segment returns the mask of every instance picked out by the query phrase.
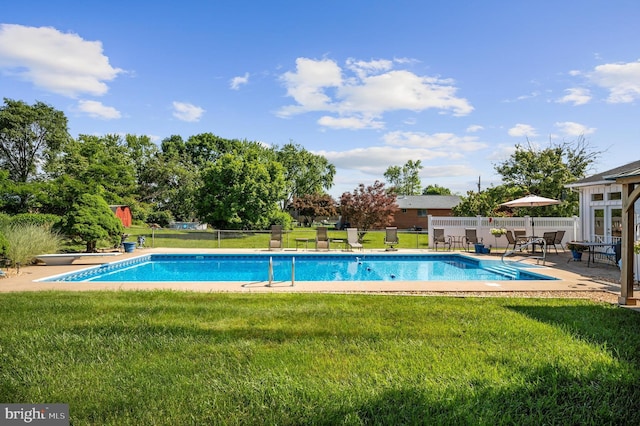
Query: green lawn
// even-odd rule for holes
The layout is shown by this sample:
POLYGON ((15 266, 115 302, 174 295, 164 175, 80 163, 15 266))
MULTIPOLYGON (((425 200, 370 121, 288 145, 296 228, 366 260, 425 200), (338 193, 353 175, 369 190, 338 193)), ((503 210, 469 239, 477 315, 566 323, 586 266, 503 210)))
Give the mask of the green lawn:
MULTIPOLYGON (((268 248, 270 231, 223 231, 219 233, 215 230, 199 231, 187 231, 171 229, 160 229, 153 232, 146 226, 134 226, 125 230, 130 235, 127 241, 136 242, 138 235, 144 235, 146 239, 146 246, 173 248, 268 248)), ((315 248, 315 242, 316 232, 315 228, 296 227, 292 230, 287 230, 283 236, 283 247, 288 248, 296 248, 296 238, 309 238, 308 248, 315 248)), ((397 248, 428 248, 428 235, 424 233, 409 233, 400 231, 397 248)), ((384 241, 385 231, 369 231, 364 235, 363 244, 365 249, 382 249, 386 247, 384 241)), ((347 231, 329 229, 328 234, 329 238, 347 240, 347 231)), ((342 246, 335 244, 332 248, 342 248, 342 246)), ((304 247, 304 243, 300 243, 300 248, 304 247)))
POLYGON ((210 294, 148 291, 144 292, 55 292, 0 294, 0 402, 68 403, 73 425, 337 424, 532 424, 640 424, 640 314, 616 307, 580 300, 472 298, 347 295, 210 294))

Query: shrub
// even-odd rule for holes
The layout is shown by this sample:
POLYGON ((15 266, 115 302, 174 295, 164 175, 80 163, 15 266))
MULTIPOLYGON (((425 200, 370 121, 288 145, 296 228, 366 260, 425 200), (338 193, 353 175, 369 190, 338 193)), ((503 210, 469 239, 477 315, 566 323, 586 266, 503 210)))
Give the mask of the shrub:
POLYGON ((148 223, 155 223, 163 227, 167 227, 170 223, 174 221, 174 218, 171 212, 167 210, 163 210, 161 211, 154 211, 150 213, 147 217, 148 223))
POLYGON ((8 245, 6 252, 6 257, 11 261, 13 265, 32 263, 37 255, 45 253, 56 253, 59 249, 61 245, 62 239, 58 233, 51 231, 48 227, 34 224, 11 224, 2 229, 8 245))
POLYGON ((32 224, 35 225, 51 227, 58 223, 62 217, 52 214, 44 214, 22 213, 11 217, 10 222, 11 224, 20 225, 32 224))

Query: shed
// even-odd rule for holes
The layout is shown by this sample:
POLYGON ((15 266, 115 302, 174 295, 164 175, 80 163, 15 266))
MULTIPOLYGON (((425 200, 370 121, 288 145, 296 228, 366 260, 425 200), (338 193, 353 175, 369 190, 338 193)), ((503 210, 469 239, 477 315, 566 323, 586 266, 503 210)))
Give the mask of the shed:
POLYGON ((418 196, 398 196, 396 200, 397 209, 394 213, 391 225, 401 229, 418 228, 428 229, 428 216, 453 216, 452 209, 461 202, 460 196, 448 195, 420 195, 418 196))
POLYGON ((120 219, 124 227, 129 228, 132 223, 132 215, 130 207, 126 205, 110 205, 111 210, 113 211, 115 216, 120 219))

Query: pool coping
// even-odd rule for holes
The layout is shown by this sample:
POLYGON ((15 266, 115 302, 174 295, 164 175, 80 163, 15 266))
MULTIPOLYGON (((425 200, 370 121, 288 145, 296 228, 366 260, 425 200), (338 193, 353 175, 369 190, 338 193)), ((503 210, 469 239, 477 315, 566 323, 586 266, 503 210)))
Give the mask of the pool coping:
MULTIPOLYGON (((37 265, 22 268, 20 274, 0 280, 0 292, 42 291, 143 290, 162 290, 208 292, 271 293, 296 292, 343 293, 348 292, 367 293, 476 292, 532 292, 577 291, 604 291, 619 294, 619 285, 550 266, 537 265, 532 272, 556 278, 555 280, 502 281, 496 282, 474 281, 357 281, 297 281, 292 287, 290 281, 275 281, 270 285, 265 281, 252 283, 234 282, 160 282, 138 283, 121 282, 115 283, 34 281, 43 278, 75 271, 89 267, 112 262, 112 258, 79 258, 70 265, 57 265, 53 266, 37 265)), ((228 254, 270 253, 268 249, 192 249, 144 248, 120 255, 118 261, 146 254, 174 253, 199 254, 197 253, 228 254)), ((389 254, 420 254, 437 253, 430 250, 419 250, 403 249, 389 254)), ((302 250, 297 253, 326 254, 346 254, 342 251, 318 252, 314 250, 302 250)), ((479 256, 483 259, 498 260, 498 256, 477 255, 464 252, 471 257, 479 256)), ((386 253, 383 249, 354 252, 357 253, 386 253)), ((594 273, 593 267, 589 272, 594 273)))

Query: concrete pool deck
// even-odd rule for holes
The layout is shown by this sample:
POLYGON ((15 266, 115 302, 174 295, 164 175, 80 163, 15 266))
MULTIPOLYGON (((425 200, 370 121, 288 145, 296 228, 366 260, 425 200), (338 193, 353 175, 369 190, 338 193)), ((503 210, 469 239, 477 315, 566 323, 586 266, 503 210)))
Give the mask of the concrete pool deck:
MULTIPOLYGON (((292 286, 290 281, 274 281, 270 287, 267 281, 250 283, 232 282, 185 282, 115 283, 57 282, 35 281, 48 277, 75 271, 104 263, 118 261, 146 254, 161 253, 207 253, 220 254, 271 253, 264 249, 225 250, 221 249, 192 249, 142 248, 130 253, 124 253, 116 259, 109 257, 93 257, 79 258, 70 265, 34 265, 21 268, 18 275, 10 273, 8 278, 0 279, 0 292, 43 291, 53 290, 70 291, 111 290, 146 290, 159 289, 181 291, 212 292, 271 293, 292 292, 328 292, 335 293, 360 292, 405 294, 409 293, 440 294, 447 295, 459 293, 480 293, 497 295, 504 293, 548 293, 547 297, 564 297, 562 293, 573 292, 590 292, 602 292, 613 304, 620 292, 620 270, 612 264, 596 263, 588 267, 586 262, 570 262, 570 251, 547 255, 546 266, 536 265, 534 260, 526 260, 524 264, 531 264, 533 272, 553 277, 558 280, 502 281, 489 282, 485 281, 405 281, 329 282, 301 281, 292 286)), ((402 249, 391 254, 414 254, 437 253, 432 251, 402 249)), ((501 254, 479 255, 464 253, 484 259, 499 260, 501 254)), ((382 249, 351 252, 351 254, 386 253, 382 249)), ((319 253, 314 250, 300 250, 299 255, 319 253)), ((296 254, 293 250, 270 252, 296 254)), ((330 251, 334 254, 342 254, 342 251, 330 251)), ((520 259, 511 256, 509 260, 520 259)))

